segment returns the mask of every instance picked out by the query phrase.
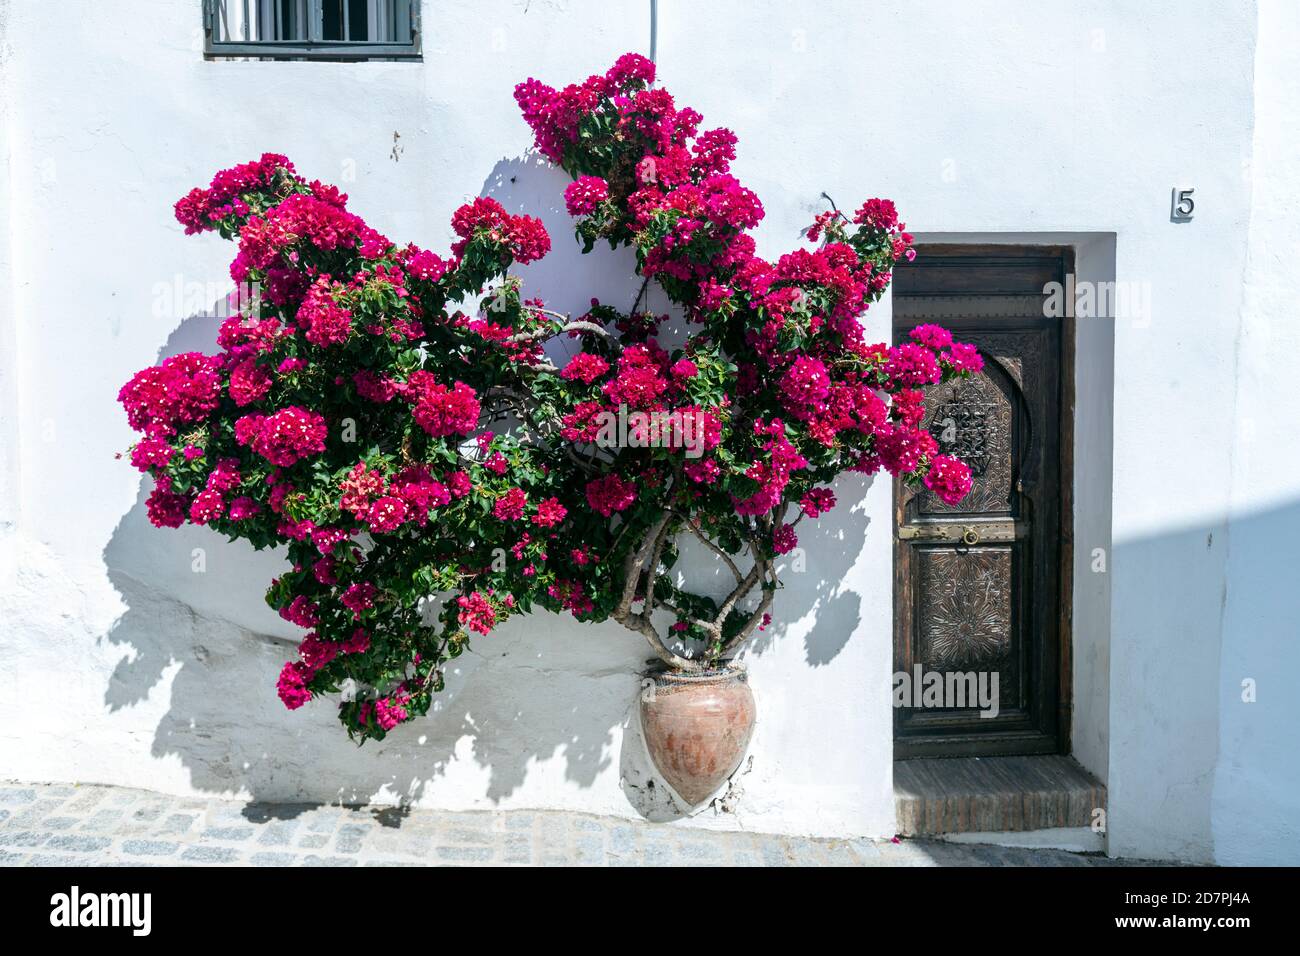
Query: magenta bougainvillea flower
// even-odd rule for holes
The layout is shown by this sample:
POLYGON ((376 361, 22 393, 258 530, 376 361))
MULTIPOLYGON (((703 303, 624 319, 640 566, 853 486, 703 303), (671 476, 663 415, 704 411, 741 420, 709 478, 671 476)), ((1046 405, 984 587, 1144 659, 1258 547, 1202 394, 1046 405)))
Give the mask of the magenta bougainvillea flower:
POLYGON ((633 249, 642 281, 656 284, 682 317, 674 329, 638 301, 627 311, 595 300, 583 315, 559 315, 526 294, 510 268, 546 256, 551 241, 540 221, 481 196, 451 217, 456 240, 445 254, 393 242, 366 224, 335 187, 301 177, 286 157, 272 153, 222 172, 178 201, 174 213, 188 234, 214 233, 236 244, 230 276, 257 289, 219 329, 217 355, 179 354, 133 376, 118 395, 140 440, 130 451, 131 464, 155 478, 147 515, 160 528, 196 523, 258 547, 284 547, 289 565, 266 593, 272 608, 308 633, 278 677, 277 693, 290 710, 350 683, 361 690, 338 704, 341 722, 356 738, 378 738, 428 710, 447 661, 518 613, 550 611, 588 622, 615 621, 644 635, 659 658, 684 670, 717 664, 769 621, 784 557, 798 546, 798 522, 817 520, 837 505, 831 485, 843 472, 887 472, 954 504, 970 490, 971 473, 924 428, 926 387, 980 370, 980 354, 939 326, 922 326, 893 348, 870 341, 862 316, 888 286, 895 263, 912 258, 911 239, 890 200, 869 199, 851 217, 832 210, 816 217, 806 246, 769 260, 758 257, 752 231, 764 218, 760 199, 731 173, 738 140, 656 86, 654 64, 628 53, 604 73, 558 89, 529 78, 514 93, 539 152, 573 179, 563 194, 584 251, 601 242, 633 249), (734 582, 721 597, 669 570, 686 541, 703 549, 734 582))

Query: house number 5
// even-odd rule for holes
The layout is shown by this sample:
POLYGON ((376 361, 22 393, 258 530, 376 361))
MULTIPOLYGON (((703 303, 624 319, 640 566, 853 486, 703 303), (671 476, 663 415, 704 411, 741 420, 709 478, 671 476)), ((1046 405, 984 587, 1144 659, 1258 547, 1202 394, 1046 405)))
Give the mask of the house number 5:
POLYGON ((1195 206, 1192 196, 1194 188, 1176 187, 1172 190, 1171 209, 1171 221, 1187 221, 1192 218, 1195 206))

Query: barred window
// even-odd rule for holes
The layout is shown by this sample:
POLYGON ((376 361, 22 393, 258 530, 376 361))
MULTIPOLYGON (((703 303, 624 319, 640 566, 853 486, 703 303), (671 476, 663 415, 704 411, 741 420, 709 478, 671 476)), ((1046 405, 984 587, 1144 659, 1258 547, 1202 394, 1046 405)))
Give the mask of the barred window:
POLYGON ((420 57, 419 0, 203 0, 207 56, 344 60, 416 58, 420 57))

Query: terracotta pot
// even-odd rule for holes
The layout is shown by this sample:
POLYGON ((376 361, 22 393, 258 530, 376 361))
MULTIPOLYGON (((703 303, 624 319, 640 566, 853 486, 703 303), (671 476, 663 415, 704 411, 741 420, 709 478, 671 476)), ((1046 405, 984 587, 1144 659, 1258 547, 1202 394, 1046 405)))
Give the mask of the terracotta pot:
POLYGON ((755 725, 755 703, 744 669, 738 666, 697 674, 669 671, 652 674, 655 686, 642 691, 640 706, 641 723, 649 754, 655 765, 673 790, 693 807, 714 793, 741 764, 755 725))

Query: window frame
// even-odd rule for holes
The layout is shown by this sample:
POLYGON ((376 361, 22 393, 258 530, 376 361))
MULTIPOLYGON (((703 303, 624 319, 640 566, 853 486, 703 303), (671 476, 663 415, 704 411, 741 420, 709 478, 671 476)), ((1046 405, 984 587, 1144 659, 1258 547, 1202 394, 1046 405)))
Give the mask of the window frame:
MULTIPOLYGON (((306 40, 219 40, 217 26, 221 0, 203 0, 202 9, 204 36, 204 54, 206 58, 296 59, 330 61, 353 61, 373 59, 394 60, 422 60, 421 0, 396 0, 397 4, 408 3, 411 31, 410 42, 338 40, 326 40, 317 36, 306 40)), ((323 21, 323 0, 306 0, 308 32, 316 32, 323 21)), ((228 3, 248 3, 251 9, 257 0, 227 0, 228 3)))

